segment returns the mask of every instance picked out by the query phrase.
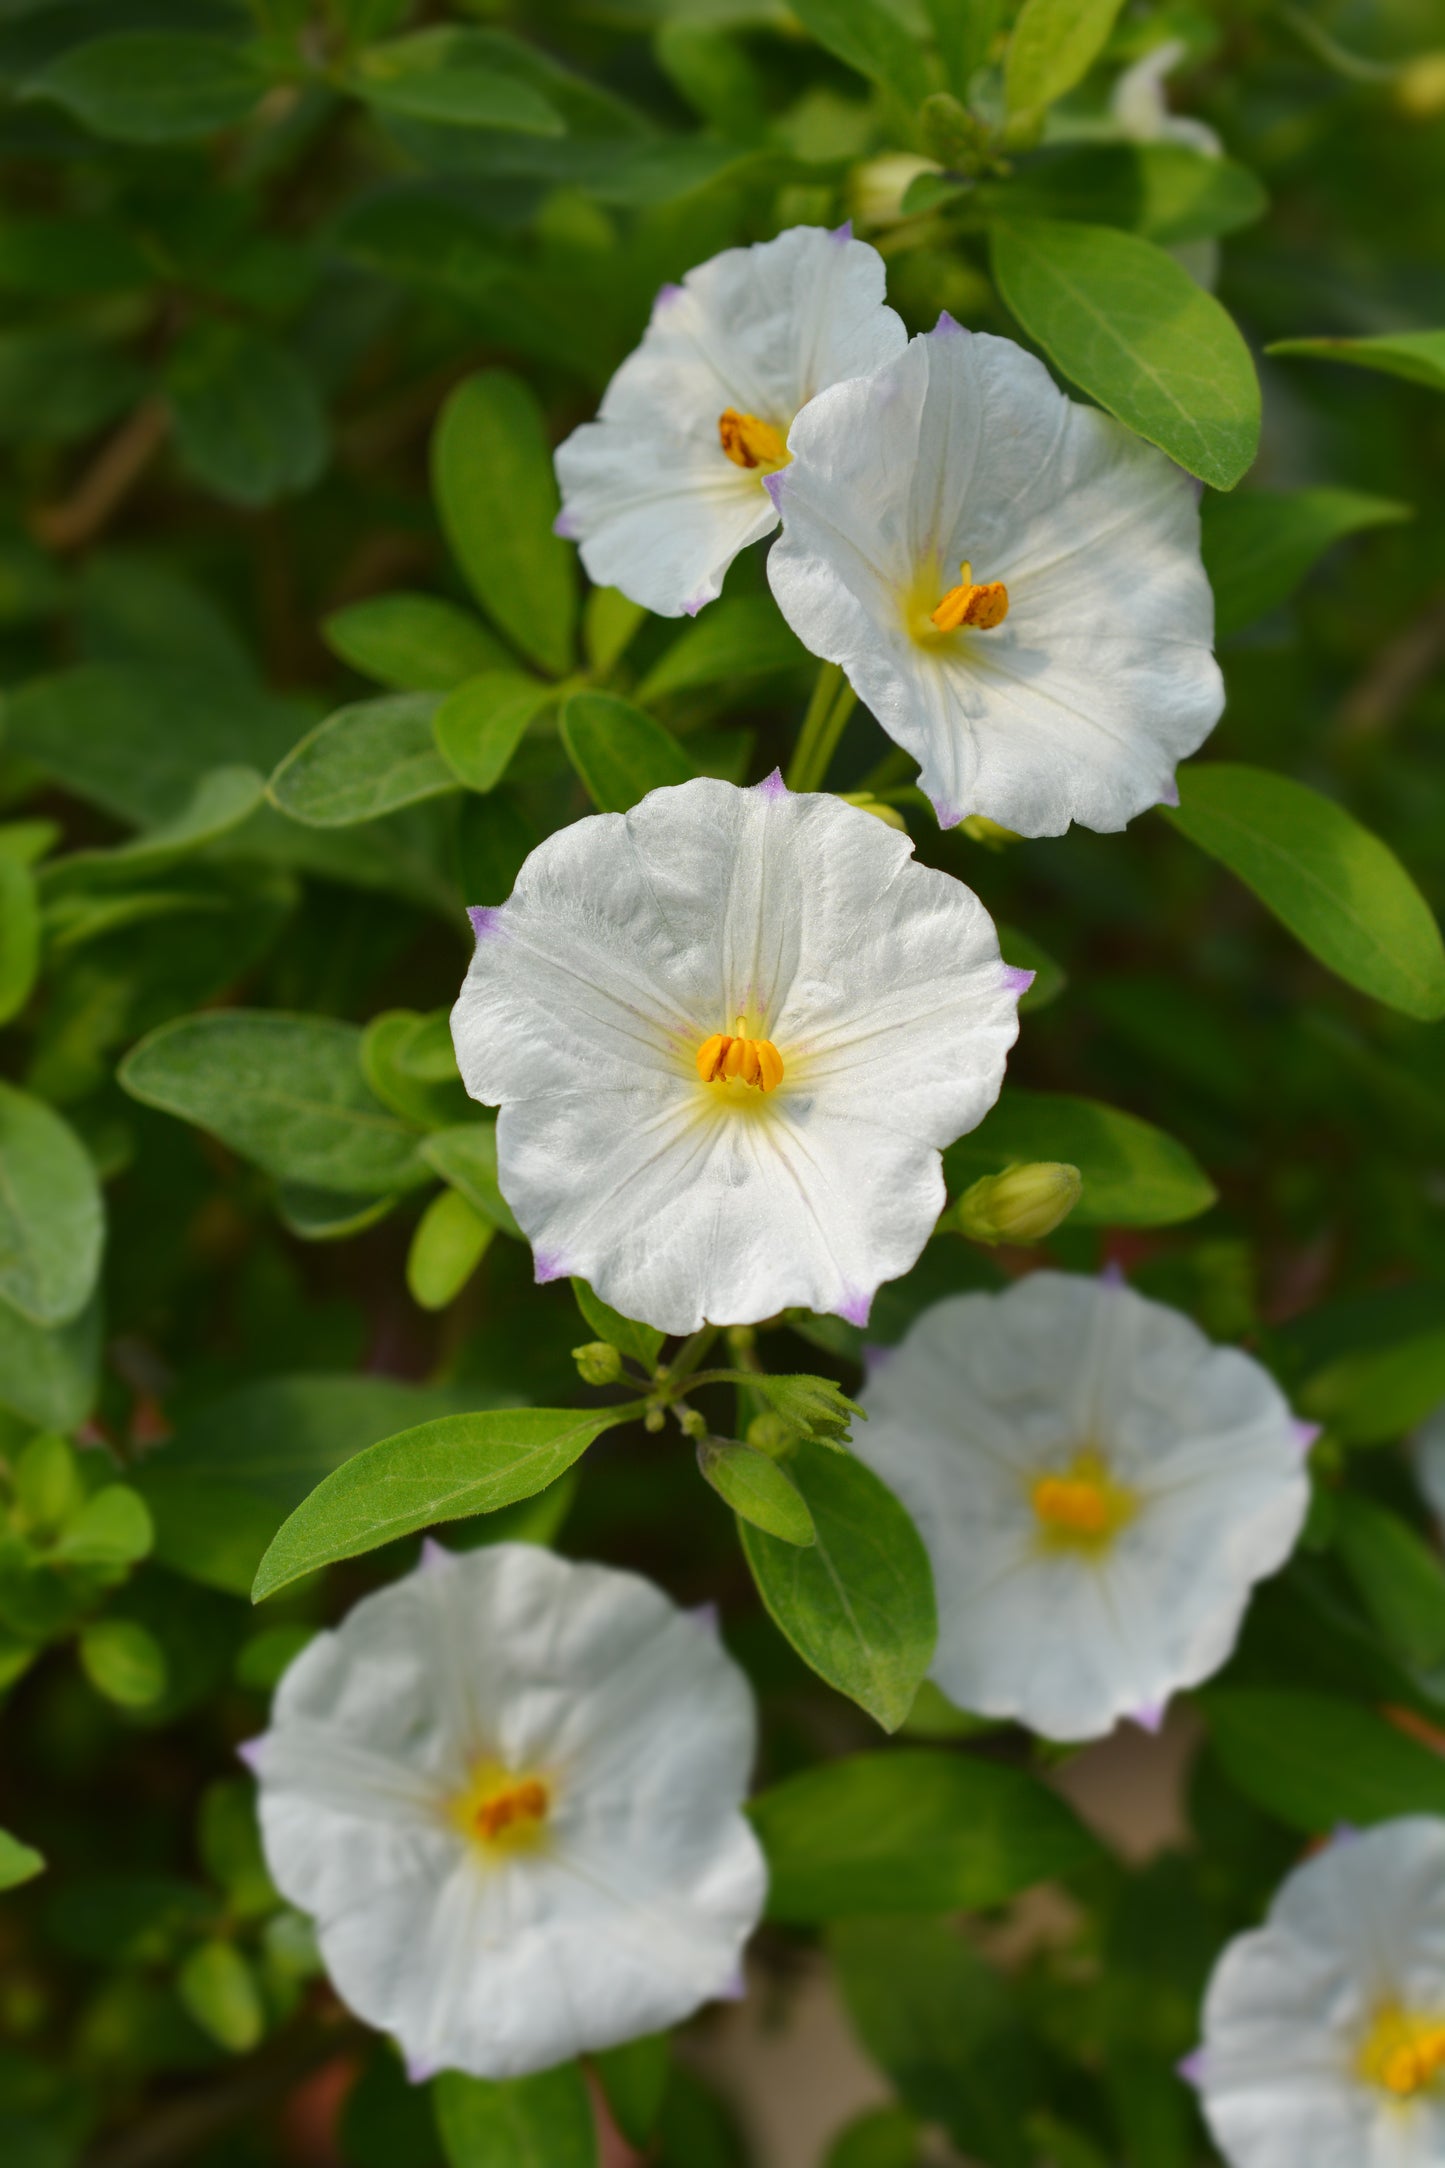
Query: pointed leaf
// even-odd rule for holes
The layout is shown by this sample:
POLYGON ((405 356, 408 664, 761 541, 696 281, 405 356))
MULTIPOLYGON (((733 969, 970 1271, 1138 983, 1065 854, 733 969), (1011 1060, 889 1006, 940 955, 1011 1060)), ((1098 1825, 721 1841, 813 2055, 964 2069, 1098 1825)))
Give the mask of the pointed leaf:
POLYGON ((741 1442, 719 1438, 702 1438, 697 1445, 697 1463, 705 1480, 743 1521, 786 1544, 808 1547, 816 1538, 809 1507, 785 1470, 765 1453, 741 1442))
POLYGON ((434 693, 396 694, 340 709, 305 737, 276 769, 267 793, 282 812, 307 826, 332 828, 356 825, 457 788, 457 780, 435 746, 431 724, 439 702, 434 693))
POLYGON ((99 1272, 104 1229, 103 1205, 93 1163, 69 1125, 43 1101, 0 1082, 0 1298, 32 1324, 51 1329, 76 1319, 91 1297, 99 1272))
POLYGON ((1215 595, 1217 636, 1223 639, 1286 601, 1332 544, 1357 531, 1412 519, 1414 508, 1404 503, 1351 490, 1326 486, 1290 492, 1251 490, 1228 495, 1207 494, 1201 508, 1203 556, 1215 595))
POLYGON ((1445 329, 1426 329, 1359 338, 1299 338, 1275 342, 1265 349, 1271 355, 1294 355, 1332 360, 1398 377, 1445 392, 1445 329))
POLYGON ((488 793, 501 781, 530 723, 555 697, 555 687, 515 671, 494 671, 474 676, 453 689, 434 716, 432 727, 436 745, 451 772, 469 789, 488 793))
POLYGON ((613 695, 589 692, 571 696, 561 709, 560 731, 567 754, 599 811, 625 812, 654 789, 690 780, 696 772, 681 745, 662 725, 634 705, 613 695))

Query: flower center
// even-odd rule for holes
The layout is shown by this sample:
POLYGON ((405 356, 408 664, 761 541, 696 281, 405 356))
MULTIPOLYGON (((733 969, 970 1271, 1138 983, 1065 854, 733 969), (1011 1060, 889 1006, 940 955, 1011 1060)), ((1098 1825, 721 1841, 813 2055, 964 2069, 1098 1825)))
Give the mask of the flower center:
POLYGON ((1033 1479, 1029 1488, 1030 1501, 1039 1526, 1040 1537, 1048 1548, 1096 1552, 1104 1549, 1137 1512, 1137 1499, 1131 1491, 1114 1480, 1102 1455, 1087 1448, 1076 1455, 1066 1468, 1045 1473, 1033 1479))
POLYGON ((718 426, 721 446, 728 459, 741 468, 749 470, 764 469, 774 471, 790 463, 791 458, 782 434, 770 423, 755 415, 729 408, 720 415, 718 426))
POLYGON ((702 1041, 695 1056, 698 1076, 703 1083, 725 1085, 737 1082, 766 1093, 776 1088, 784 1074, 784 1062, 770 1039, 745 1035, 745 1017, 738 1016, 734 1033, 713 1034, 702 1041))
POLYGON ((1433 2084, 1445 2069, 1445 2018, 1408 2012, 1390 2004, 1378 2012, 1360 2049, 1359 2068, 1362 2077, 1397 2099, 1406 2101, 1433 2084))
POLYGON ((1003 622, 1009 611, 1008 589, 1002 581, 993 581, 977 584, 972 581, 972 564, 966 560, 960 564, 960 584, 949 589, 930 613, 930 621, 940 632, 949 633, 966 626, 981 630, 991 630, 1003 622))
POLYGON ((479 1763, 467 1787, 450 1802, 450 1817, 455 1826, 491 1856, 530 1849, 541 1841, 552 1801, 548 1785, 537 1775, 515 1773, 490 1760, 479 1763))

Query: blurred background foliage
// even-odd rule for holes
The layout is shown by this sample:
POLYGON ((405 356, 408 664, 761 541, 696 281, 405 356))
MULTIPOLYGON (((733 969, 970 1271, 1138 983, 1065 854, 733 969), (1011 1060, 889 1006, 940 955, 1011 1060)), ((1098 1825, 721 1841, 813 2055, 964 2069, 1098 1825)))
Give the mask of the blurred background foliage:
MULTIPOLYGON (((0 2137, 6 2168, 443 2160, 428 2101, 328 1997, 304 1923, 270 1889, 236 1758, 291 1653, 409 1551, 346 1564, 253 1612, 250 1577, 286 1512, 356 1448, 445 1411, 587 1398, 568 1351, 586 1332, 567 1286, 537 1289, 497 1191, 490 1133, 456 1083, 443 1019, 470 953, 463 904, 502 901, 525 851, 557 825, 693 771, 752 780, 788 757, 814 677, 749 554, 697 624, 678 628, 582 587, 571 548, 552 540, 549 445, 590 414, 663 284, 722 247, 846 217, 887 256, 890 300, 914 331, 954 316, 1020 338, 999 238, 1011 218, 1081 219, 1178 249, 1241 326, 1263 382, 1263 441, 1240 495, 1204 494, 1229 706, 1205 757, 1281 772, 1348 806, 1445 908, 1445 334, 1402 375, 1264 349, 1300 337, 1378 338, 1445 325, 1445 34, 1436 0, 1243 0, 1062 10, 1099 28, 1080 74, 1034 109, 1009 95, 1002 0, 473 0, 0 0, 0 428, 10 457, 0 507, 0 1017, 0 1687, 0 2137), (1228 163, 1114 97, 1124 70, 1173 40, 1172 102, 1216 134, 1228 163)), ((1016 1157, 1076 1160, 1085 1201, 1047 1248, 1066 1267, 1121 1261, 1136 1283, 1259 1353, 1324 1431, 1306 1545, 1253 1608, 1239 1656, 1198 1702, 1188 1848, 1138 1871, 1080 1844, 1063 1864, 1063 1927, 1007 1952, 995 1908, 876 1917, 835 1890, 764 1930, 757 1992, 780 1994, 821 1940, 860 2040, 899 2099, 838 2138, 830 2168, 905 2168, 939 2140, 998 2168, 1188 2168, 1208 2154, 1179 2080, 1208 1963, 1313 1834, 1411 1808, 1445 1810, 1445 1579, 1401 1441, 1445 1394, 1445 1113, 1441 1029, 1333 976, 1166 816, 1038 843, 936 828, 901 756, 856 712, 829 781, 892 802, 928 860, 975 887, 1038 979, 996 1125, 950 1155, 952 1190, 1016 1157)), ((766 1782, 882 1739, 865 1715, 813 1678, 762 1614, 729 1518, 679 1444, 632 1428, 545 1494, 458 1533, 523 1535, 649 1571, 685 1602, 713 1599, 763 1698, 766 1782)), ((602 2073, 617 2123, 667 2168, 725 2168, 754 2156, 683 2049, 639 2049, 602 2073)), ((894 1340, 925 1301, 1025 1263, 944 1233, 878 1306, 872 1337, 894 1340)), ((1056 1757, 1015 1732, 979 1730, 926 1692, 904 1732, 974 1767, 1048 1772, 1056 1757)), ((857 1380, 858 1334, 801 1318, 772 1365, 857 1380)))

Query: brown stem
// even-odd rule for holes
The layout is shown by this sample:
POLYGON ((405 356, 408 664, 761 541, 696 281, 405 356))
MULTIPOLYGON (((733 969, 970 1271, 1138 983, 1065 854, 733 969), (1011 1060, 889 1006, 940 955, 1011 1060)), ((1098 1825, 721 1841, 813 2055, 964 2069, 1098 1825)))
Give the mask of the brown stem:
POLYGON ((137 406, 107 443, 70 496, 57 504, 37 508, 31 516, 32 532, 43 545, 55 551, 77 550, 95 537, 111 519, 164 442, 170 426, 170 412, 159 400, 148 400, 137 406))
POLYGON ((1420 614, 1383 646, 1347 696, 1339 712, 1339 727, 1345 735, 1364 736, 1387 730, 1429 680, 1445 655, 1445 589, 1436 589, 1420 614))

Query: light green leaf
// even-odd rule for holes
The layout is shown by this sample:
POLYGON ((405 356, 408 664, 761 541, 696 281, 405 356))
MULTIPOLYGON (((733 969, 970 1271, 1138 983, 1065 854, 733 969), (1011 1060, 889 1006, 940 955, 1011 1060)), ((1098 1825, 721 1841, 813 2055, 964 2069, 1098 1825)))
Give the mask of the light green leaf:
POLYGON ((480 1263, 496 1231, 492 1223, 480 1215, 459 1191, 445 1187, 431 1200, 416 1229, 407 1257, 406 1282, 414 1301, 424 1310, 437 1311, 447 1307, 469 1280, 480 1263))
POLYGON ((1410 1432, 1445 1402, 1445 1328, 1436 1328, 1379 1346, 1357 1348, 1342 1354, 1311 1376, 1300 1394, 1300 1405, 1307 1415, 1324 1423, 1348 1445, 1371 1446, 1391 1442, 1410 1432))
POLYGON ((35 1878, 44 1870, 46 1862, 40 1853, 17 1839, 7 1831, 0 1829, 0 1892, 11 1890, 35 1878))
POLYGON ((956 1753, 910 1749, 858 1756, 810 1768, 755 1798, 748 1809, 769 1862, 769 1916, 804 1924, 864 1914, 936 1913, 996 1905, 1038 1882, 1067 1874, 1098 1859, 1098 1847, 1063 1800, 1021 1770, 956 1753))
POLYGON ((172 817, 147 828, 131 840, 113 848, 76 851, 49 862, 39 873, 43 897, 52 915, 56 897, 134 883, 137 875, 157 873, 240 827, 261 805, 265 792, 264 778, 252 767, 226 764, 199 776, 188 798, 172 817))
POLYGON ((451 692, 433 718, 432 728, 435 742, 449 770, 465 786, 479 792, 489 792, 501 781, 530 723, 555 697, 555 687, 514 671, 494 671, 472 677, 451 692))
POLYGON ((436 596, 399 591, 350 605, 327 616, 320 627, 331 651, 355 669, 399 691, 449 691, 478 673, 509 668, 509 656, 493 634, 467 610, 436 596))
POLYGON ((256 508, 307 490, 320 476, 330 453, 325 411, 314 379, 294 356, 275 340, 235 324, 206 321, 193 327, 176 346, 167 365, 166 386, 174 417, 176 442, 188 466, 206 487, 227 501, 256 508))
POLYGON ((87 1627, 80 1639, 78 1652, 83 1670, 93 1686, 105 1698, 126 1709, 140 1710, 162 1699, 170 1679, 165 1652, 151 1630, 134 1620, 108 1616, 87 1627))
POLYGON ((650 1374, 656 1366, 666 1335, 653 1327, 625 1317, 600 1299, 585 1280, 573 1277, 570 1284, 580 1311, 599 1339, 616 1347, 650 1374))
POLYGON ((260 1563, 252 1593, 257 1602, 324 1565, 362 1553, 442 1521, 491 1512, 543 1490, 575 1462, 596 1437, 633 1414, 626 1410, 528 1409, 494 1410, 440 1418, 385 1440, 356 1455, 327 1477, 285 1522, 260 1563))
POLYGON ((372 1019, 363 1030, 360 1053, 363 1076, 382 1103, 402 1120, 420 1129, 442 1129, 457 1123, 470 1104, 457 1070, 446 1010, 424 1014, 410 1010, 390 1010, 372 1019))
POLYGON ((1286 601, 1323 554, 1337 541, 1358 531, 1413 518, 1411 505, 1347 489, 1323 486, 1291 492, 1245 491, 1226 496, 1207 494, 1201 508, 1203 556, 1215 595, 1217 637, 1224 639, 1286 601))
POLYGON ((179 1969, 176 1984, 182 2004, 204 2032, 231 2054, 246 2054, 259 2044, 265 2029, 265 2012, 258 1985, 247 1961, 233 1943, 213 1939, 190 1951, 179 1969))
POLYGON ((1327 1833, 1343 1823, 1363 1826, 1409 1814, 1445 1815, 1445 1759, 1362 1704, 1329 1695, 1278 1690, 1230 1688, 1209 1690, 1201 1699, 1215 1749, 1232 1783, 1247 1797, 1290 1826, 1310 1835, 1327 1833))
POLYGON ((437 750, 431 728, 439 697, 430 692, 390 695, 339 710, 302 739, 271 776, 267 794, 280 811, 304 825, 327 828, 348 827, 379 818, 400 808, 456 790, 458 781, 437 750))
POLYGON ((0 1298, 32 1324, 50 1328, 70 1323, 84 1309, 97 1283, 104 1233, 104 1212, 93 1163, 69 1126, 48 1104, 0 1082, 0 1298))
POLYGON ((136 1564, 150 1553, 154 1539, 153 1522, 145 1501, 132 1486, 112 1482, 94 1493, 64 1529, 51 1554, 61 1564, 80 1566, 122 1567, 136 1564))
POLYGON ((637 699, 645 704, 664 696, 724 682, 734 682, 807 664, 809 656, 768 595, 723 597, 713 604, 675 639, 638 688, 637 699))
POLYGON ((422 1140, 422 1155, 431 1167, 501 1231, 520 1241, 526 1239, 498 1185, 495 1118, 486 1117, 435 1133, 422 1140))
POLYGON ((1217 1192, 1190 1153, 1172 1138, 1137 1117, 1098 1102, 1062 1094, 1035 1092, 1010 1085, 982 1125, 946 1151, 944 1166, 951 1193, 1009 1165, 1044 1160, 1065 1162, 1079 1168, 1085 1188, 1071 1219, 1078 1225, 1151 1226, 1173 1224, 1199 1215, 1214 1203, 1217 1192))
POLYGON ((0 1302, 0 1405, 39 1426, 60 1431, 74 1430, 90 1413, 97 1393, 102 1321, 99 1301, 95 1298, 75 1320, 54 1330, 33 1325, 8 1303, 0 1302))
POLYGON ((152 32, 124 31, 68 47, 21 87, 21 96, 57 102, 92 133, 117 142, 147 145, 197 140, 240 121, 251 112, 267 87, 267 79, 244 48, 222 38, 190 32, 152 32))
POLYGON ((1165 250, 1138 236, 1091 224, 1039 219, 1001 222, 992 233, 994 276, 1008 308, 1067 378, 1189 471, 1219 489, 1231 489, 1253 463, 1260 432, 1260 394, 1253 363, 1236 325, 1212 295, 1205 293, 1165 250))
POLYGON ((1338 805, 1288 777, 1240 765, 1207 762, 1180 770, 1181 804, 1165 815, 1177 829, 1235 874, 1328 970, 1385 1004, 1424 1021, 1445 1017, 1445 945, 1433 914, 1411 878, 1387 846, 1338 805))
POLYGON ((671 2068, 671 2035, 660 2033, 642 2037, 593 2055, 591 2061, 603 2088, 612 2117, 623 2137, 633 2146, 646 2151, 656 2128, 671 2068))
POLYGON ((593 2116, 585 2081, 576 2062, 527 2077, 503 2081, 488 2081, 446 2071, 434 2081, 433 2096, 438 2127, 450 2168, 596 2168, 597 2146, 593 2116))
POLYGON ((484 32, 459 26, 439 25, 366 48, 354 57, 349 85, 370 104, 383 111, 438 124, 544 135, 562 134, 565 123, 542 92, 495 67, 491 42, 484 32))
POLYGON ((231 1010, 178 1019, 150 1034, 134 1048, 120 1069, 121 1085, 137 1099, 201 1126, 279 1179, 293 1180, 350 1195, 405 1189, 425 1179, 416 1136, 374 1099, 360 1068, 361 1033, 352 1025, 317 1017, 231 1010))
POLYGON ((592 587, 586 597, 583 614, 584 647, 589 665, 597 673, 605 675, 611 671, 648 615, 644 606, 634 602, 615 588, 592 587))
POLYGON ((1137 144, 1066 144, 1044 150, 1003 181, 985 182, 971 195, 971 203, 987 216, 1013 219, 1037 217, 1067 219, 1133 231, 1164 246, 1227 233, 1259 219, 1268 207, 1267 195, 1251 170, 1227 158, 1210 157, 1178 143, 1154 142, 1137 144))
POLYGON ((923 2135, 914 2117, 901 2107, 865 2110, 834 2139, 821 2168, 918 2168, 922 2157, 923 2135))
POLYGON ((1077 85, 1103 51, 1123 0, 1025 0, 1010 40, 1005 66, 1006 107, 1010 114, 1047 109, 1077 85))
POLYGON ((35 879, 29 868, 20 858, 0 852, 0 1024, 7 1023, 24 1009, 33 989, 39 965, 40 918, 35 879))
POLYGON ((895 1730, 905 1719, 934 1652, 937 1628, 931 1569, 926 1551, 907 1513, 884 1484, 857 1460, 812 1443, 799 1446, 787 1465, 811 1512, 815 1530, 815 1545, 801 1549, 740 1523, 742 1545, 767 1610, 801 1657, 831 1685, 860 1704, 885 1730, 895 1730))
POLYGON ((279 1182, 275 1199, 277 1214, 289 1231, 302 1240, 322 1242, 348 1239, 387 1216, 401 1200, 397 1194, 351 1196, 298 1183, 279 1182))
POLYGON ((792 0, 792 11, 823 47, 861 74, 896 95, 909 107, 917 107, 930 88, 921 46, 884 0, 792 0))
POLYGON ((816 1541, 812 1517, 803 1497, 782 1466, 765 1453, 738 1441, 706 1436, 697 1443, 696 1455, 699 1469, 705 1480, 743 1521, 786 1544, 806 1547, 816 1541))
POLYGON ((1340 1497, 1340 1510, 1335 1518, 1333 1542, 1366 1608, 1391 1652, 1410 1669, 1429 1671, 1445 1662, 1445 1572, 1434 1549, 1399 1515, 1369 1499, 1353 1494, 1340 1497))
POLYGON ((659 723, 629 702, 609 694, 587 692, 571 696, 561 709, 560 730, 566 753, 599 810, 625 812, 653 789, 690 780, 696 771, 678 741, 659 723))
POLYGON ((967 101, 974 75, 988 60, 1003 12, 1002 0, 923 0, 951 89, 961 101, 967 101))
POLYGON ((1428 329, 1357 338, 1298 338, 1275 342, 1264 350, 1271 355, 1296 355, 1333 360, 1393 376, 1445 392, 1445 329, 1428 329))
POLYGON ((559 501, 544 413, 533 391, 516 376, 493 369, 473 376, 456 388, 444 406, 432 445, 433 485, 445 531, 463 573, 479 601, 518 650, 550 674, 562 676, 571 666, 577 606, 575 549, 552 532, 559 501))

